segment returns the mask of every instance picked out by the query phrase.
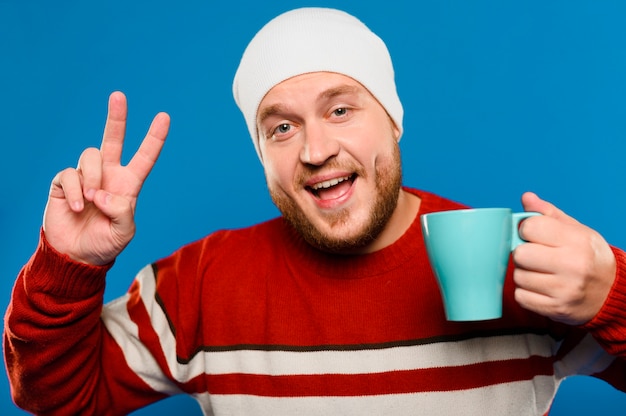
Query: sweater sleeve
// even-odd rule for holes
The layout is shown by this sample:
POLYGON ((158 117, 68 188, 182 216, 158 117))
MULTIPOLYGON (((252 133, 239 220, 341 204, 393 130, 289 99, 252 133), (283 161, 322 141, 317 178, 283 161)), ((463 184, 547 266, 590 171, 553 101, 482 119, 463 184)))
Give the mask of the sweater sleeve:
POLYGON ((618 248, 612 247, 616 261, 617 268, 615 280, 607 298, 603 306, 596 316, 589 322, 582 327, 589 331, 603 347, 606 351, 613 355, 626 358, 626 253, 618 248))
POLYGON ((52 248, 41 233, 39 244, 35 253, 21 271, 16 282, 5 318, 4 339, 4 352, 13 398, 17 405, 37 414, 117 414, 126 413, 163 397, 161 393, 154 392, 127 367, 119 347, 106 330, 101 319, 106 274, 112 265, 98 267, 75 262, 52 248))

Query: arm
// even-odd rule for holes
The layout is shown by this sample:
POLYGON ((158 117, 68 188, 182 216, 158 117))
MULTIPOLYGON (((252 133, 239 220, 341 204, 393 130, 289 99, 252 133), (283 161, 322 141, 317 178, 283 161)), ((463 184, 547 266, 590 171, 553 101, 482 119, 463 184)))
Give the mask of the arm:
POLYGON ((42 234, 37 250, 18 276, 5 321, 4 346, 5 357, 13 397, 17 405, 36 414, 124 414, 165 396, 151 389, 128 368, 120 349, 103 326, 100 317, 106 272, 111 266, 94 266, 76 262, 50 247, 42 234))
POLYGON ((616 248, 612 247, 617 263, 617 267, 616 278, 607 298, 599 312, 588 322, 582 327, 591 332, 601 345, 610 353, 614 355, 626 356, 626 336, 624 335, 626 324, 626 252, 616 248))
POLYGON ((82 154, 77 168, 63 170, 53 180, 44 218, 43 230, 37 251, 19 274, 5 320, 4 351, 13 396, 18 404, 38 413, 53 414, 99 414, 127 412, 163 396, 154 392, 129 370, 117 345, 105 329, 100 318, 106 271, 133 236, 135 228, 133 214, 138 194, 144 181, 157 158, 167 133, 170 118, 163 113, 156 116, 144 141, 128 166, 120 166, 126 115, 126 99, 121 93, 112 93, 109 103, 109 112, 101 149, 88 149, 82 154))

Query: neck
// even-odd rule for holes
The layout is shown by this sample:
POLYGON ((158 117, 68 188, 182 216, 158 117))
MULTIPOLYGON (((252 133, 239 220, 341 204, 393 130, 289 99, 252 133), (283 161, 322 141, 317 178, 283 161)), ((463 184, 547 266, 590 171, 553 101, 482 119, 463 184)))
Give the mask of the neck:
POLYGON ((397 205, 392 215, 387 224, 378 237, 371 243, 366 246, 360 248, 351 254, 365 254, 374 252, 382 249, 396 242, 410 227, 419 211, 421 201, 418 196, 401 189, 397 205))

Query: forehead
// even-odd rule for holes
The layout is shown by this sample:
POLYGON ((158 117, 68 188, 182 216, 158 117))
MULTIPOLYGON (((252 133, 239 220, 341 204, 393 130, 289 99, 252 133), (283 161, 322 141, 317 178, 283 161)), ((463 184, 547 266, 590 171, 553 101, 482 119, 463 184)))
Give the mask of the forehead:
POLYGON ((271 88, 264 97, 259 105, 257 116, 260 119, 264 108, 271 106, 280 105, 291 100, 298 102, 309 96, 315 99, 333 98, 333 96, 345 94, 361 94, 372 95, 359 82, 348 76, 336 73, 324 72, 315 72, 298 75, 283 81, 271 88))

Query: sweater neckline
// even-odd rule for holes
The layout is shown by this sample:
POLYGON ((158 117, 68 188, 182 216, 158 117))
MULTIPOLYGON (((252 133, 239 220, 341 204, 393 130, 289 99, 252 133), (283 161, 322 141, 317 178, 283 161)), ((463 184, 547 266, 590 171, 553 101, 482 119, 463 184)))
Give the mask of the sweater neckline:
POLYGON ((434 195, 425 192, 407 188, 402 188, 406 191, 418 196, 421 200, 419 209, 409 228, 397 241, 382 249, 368 254, 350 255, 342 255, 327 253, 310 246, 290 224, 283 220, 287 243, 283 252, 285 262, 298 273, 302 273, 338 279, 358 279, 376 276, 404 266, 423 249, 424 244, 419 217, 423 214, 437 209, 434 195))

